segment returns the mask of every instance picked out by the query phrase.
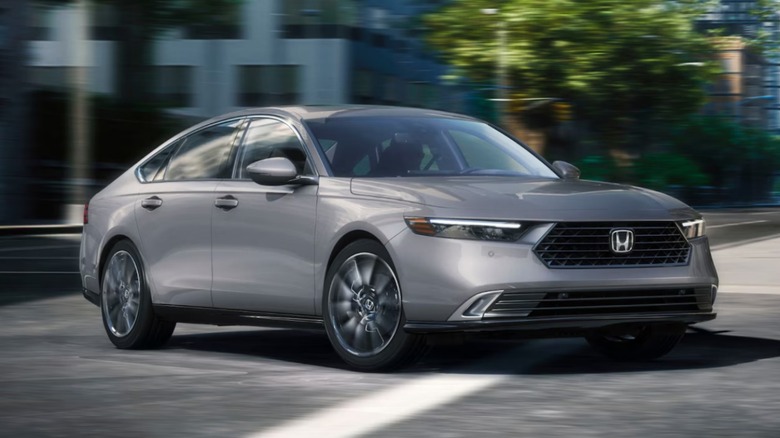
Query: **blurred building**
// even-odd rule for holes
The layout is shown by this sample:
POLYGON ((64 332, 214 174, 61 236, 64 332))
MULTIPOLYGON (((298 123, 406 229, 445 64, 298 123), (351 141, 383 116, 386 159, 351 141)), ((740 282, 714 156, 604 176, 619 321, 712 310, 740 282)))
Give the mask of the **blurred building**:
POLYGON ((9 223, 25 216, 27 207, 26 198, 26 188, 28 179, 26 150, 24 146, 26 142, 26 127, 28 123, 27 106, 25 99, 25 74, 24 67, 26 56, 26 49, 27 30, 24 24, 27 18, 28 8, 27 0, 5 0, 0 5, 0 206, 0 223, 9 223))
MULTIPOLYGON (((288 104, 320 104, 363 103, 394 104, 458 110, 452 87, 440 82, 445 67, 436 63, 424 47, 413 19, 436 2, 402 1, 303 0, 244 0, 234 24, 206 31, 196 25, 168 29, 154 42, 153 75, 153 95, 179 115, 201 118, 243 107, 288 104)), ((68 69, 73 66, 66 44, 78 11, 72 8, 47 6, 43 3, 35 7, 30 80, 35 88, 66 89, 68 84, 68 69)), ((117 91, 114 51, 121 19, 109 5, 93 2, 90 35, 89 92, 110 95, 117 91)))
POLYGON ((780 58, 776 54, 762 55, 745 43, 760 37, 765 39, 768 44, 777 46, 780 42, 780 18, 777 13, 761 14, 757 0, 720 0, 697 24, 701 31, 716 30, 724 34, 716 40, 719 50, 717 55, 722 67, 722 72, 710 88, 710 98, 703 110, 705 114, 711 114, 728 116, 743 124, 780 133, 780 58))

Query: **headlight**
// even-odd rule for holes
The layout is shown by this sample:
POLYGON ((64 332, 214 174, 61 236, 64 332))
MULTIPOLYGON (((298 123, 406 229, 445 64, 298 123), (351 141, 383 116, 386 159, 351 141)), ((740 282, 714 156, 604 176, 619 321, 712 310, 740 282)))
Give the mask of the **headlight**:
POLYGON ((705 234, 705 219, 697 219, 695 220, 691 220, 680 223, 680 227, 682 231, 686 238, 690 239, 700 237, 705 234))
POLYGON ((417 234, 448 238, 510 242, 518 240, 525 231, 525 226, 519 222, 494 221, 484 220, 452 219, 416 217, 409 217, 405 219, 410 229, 417 234))

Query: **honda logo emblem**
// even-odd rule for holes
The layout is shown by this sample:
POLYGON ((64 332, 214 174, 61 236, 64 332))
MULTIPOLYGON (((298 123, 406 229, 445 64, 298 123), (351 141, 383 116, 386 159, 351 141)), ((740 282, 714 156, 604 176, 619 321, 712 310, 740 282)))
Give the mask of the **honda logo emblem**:
POLYGON ((625 254, 630 252, 633 250, 634 242, 634 234, 633 230, 627 229, 615 229, 610 232, 610 247, 612 252, 618 254, 625 254))

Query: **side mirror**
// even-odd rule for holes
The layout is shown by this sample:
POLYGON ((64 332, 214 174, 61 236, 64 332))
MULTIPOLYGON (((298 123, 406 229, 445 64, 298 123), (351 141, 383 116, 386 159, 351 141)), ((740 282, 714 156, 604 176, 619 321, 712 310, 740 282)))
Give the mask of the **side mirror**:
POLYGON ((258 184, 272 186, 284 185, 294 183, 298 175, 295 165, 288 159, 284 157, 276 157, 260 160, 249 164, 246 168, 246 175, 258 184))
POLYGON ((567 162, 558 160, 552 163, 553 168, 557 171, 562 178, 567 179, 579 179, 581 174, 580 170, 575 166, 567 162))

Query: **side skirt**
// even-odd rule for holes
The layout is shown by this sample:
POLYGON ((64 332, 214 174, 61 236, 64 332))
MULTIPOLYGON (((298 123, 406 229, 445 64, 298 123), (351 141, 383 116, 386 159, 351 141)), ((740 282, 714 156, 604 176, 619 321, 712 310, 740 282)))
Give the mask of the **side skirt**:
POLYGON ((85 298, 92 303, 97 306, 100 307, 100 298, 99 294, 93 292, 83 287, 82 291, 84 298, 85 298))
POLYGON ((163 319, 183 323, 206 324, 222 326, 230 326, 234 325, 306 329, 323 329, 323 323, 322 318, 314 316, 244 311, 240 310, 220 309, 184 306, 154 305, 154 312, 163 319))

